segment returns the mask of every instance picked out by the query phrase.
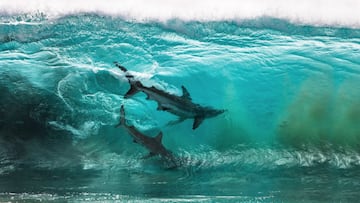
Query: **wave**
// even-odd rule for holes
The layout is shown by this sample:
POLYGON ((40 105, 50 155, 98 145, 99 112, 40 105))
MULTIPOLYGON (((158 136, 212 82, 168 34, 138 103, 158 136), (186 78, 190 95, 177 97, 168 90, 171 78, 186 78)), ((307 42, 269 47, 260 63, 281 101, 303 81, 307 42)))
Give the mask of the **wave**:
MULTIPOLYGON (((80 8, 81 1, 71 2, 67 9, 62 2, 31 1, 28 8, 18 1, 13 2, 19 3, 17 9, 3 6, 13 4, 9 2, 1 2, 0 28, 0 201, 70 201, 143 200, 143 197, 170 197, 174 199, 153 199, 153 201, 185 201, 192 200, 228 202, 229 197, 237 201, 262 201, 257 196, 270 197, 275 201, 293 202, 297 200, 281 198, 290 197, 312 201, 319 199, 329 202, 344 199, 354 202, 358 199, 360 158, 360 94, 358 90, 360 74, 360 29, 317 27, 292 24, 285 20, 267 17, 239 22, 228 21, 205 22, 172 19, 165 22, 146 22, 128 21, 133 16, 125 14, 120 18, 115 4, 113 14, 105 10, 100 3, 98 9, 80 8), (181 85, 186 86, 194 102, 204 105, 229 110, 226 114, 206 120, 196 131, 191 129, 193 119, 171 126, 166 124, 178 117, 156 110, 157 103, 146 100, 145 95, 139 94, 130 99, 122 97, 130 89, 126 76, 112 64, 115 60, 121 63, 147 86, 153 86, 181 96, 181 85), (132 141, 123 128, 113 128, 119 121, 119 110, 121 103, 126 106, 128 122, 146 135, 153 136, 162 130, 164 146, 178 157, 181 166, 176 170, 168 170, 158 157, 142 159, 149 151, 132 141), (106 15, 86 12, 100 12, 101 8, 106 15)), ((167 20, 162 14, 146 14, 147 18, 167 20)), ((188 16, 190 20, 205 16, 188 16)))
POLYGON ((356 0, 345 0, 341 1, 335 0, 304 0, 300 1, 294 0, 279 0, 275 1, 261 0, 241 0, 243 1, 229 0, 218 1, 212 0, 209 1, 205 0, 196 1, 184 0, 175 0, 171 1, 161 0, 148 1, 144 0, 125 0, 120 2, 115 0, 105 2, 97 0, 91 2, 84 0, 73 1, 69 0, 60 1, 36 0, 31 1, 11 0, 0 1, 0 11, 1 15, 30 14, 39 13, 47 18, 57 18, 66 15, 70 15, 80 13, 97 13, 111 16, 122 17, 129 20, 144 21, 152 20, 164 22, 173 19, 178 19, 186 21, 239 21, 263 17, 277 18, 295 23, 305 24, 319 26, 328 26, 360 28, 360 20, 358 15, 353 15, 360 10, 360 2, 356 0))

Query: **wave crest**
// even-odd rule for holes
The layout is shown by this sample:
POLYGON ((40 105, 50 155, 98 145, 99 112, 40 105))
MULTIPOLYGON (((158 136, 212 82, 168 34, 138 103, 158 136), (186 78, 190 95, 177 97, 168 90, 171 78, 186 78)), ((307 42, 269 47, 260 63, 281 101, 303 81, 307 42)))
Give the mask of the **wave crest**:
POLYGON ((105 2, 97 0, 89 2, 85 0, 72 1, 68 0, 60 1, 35 0, 30 2, 26 2, 18 0, 7 0, 0 3, 0 13, 7 15, 21 14, 26 13, 40 13, 45 14, 51 18, 80 13, 96 13, 113 16, 122 17, 126 19, 140 21, 148 20, 165 21, 172 19, 179 19, 187 21, 216 21, 231 20, 240 21, 246 19, 252 19, 262 17, 266 17, 277 18, 297 23, 324 26, 335 26, 356 28, 360 28, 360 20, 357 15, 353 15, 360 9, 360 5, 359 1, 353 0, 338 1, 332 0, 328 1, 320 0, 313 1, 309 0, 298 1, 294 0, 264 1, 266 0, 245 0, 241 1, 231 0, 216 1, 214 0, 208 1, 202 0, 194 2, 189 0, 175 0, 170 2, 163 0, 146 1, 144 0, 125 0, 120 3, 114 0, 105 2))

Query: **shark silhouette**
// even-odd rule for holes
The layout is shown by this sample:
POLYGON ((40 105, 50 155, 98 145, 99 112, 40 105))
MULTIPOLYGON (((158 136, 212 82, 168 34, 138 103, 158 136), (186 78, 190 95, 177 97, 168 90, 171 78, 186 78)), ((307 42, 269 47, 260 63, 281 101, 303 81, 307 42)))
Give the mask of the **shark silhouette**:
POLYGON ((174 95, 159 89, 153 86, 149 87, 144 86, 140 81, 135 79, 133 75, 130 74, 126 68, 115 62, 116 66, 125 73, 130 85, 129 91, 125 94, 124 98, 128 98, 139 92, 143 92, 147 95, 147 99, 156 101, 158 105, 158 110, 166 111, 178 116, 180 118, 176 121, 171 122, 168 124, 174 124, 179 123, 187 119, 194 119, 192 129, 196 129, 203 122, 205 118, 209 118, 214 117, 225 112, 227 110, 220 110, 214 109, 210 107, 205 107, 195 103, 193 103, 190 95, 187 89, 183 86, 181 86, 183 94, 180 96, 174 95))
POLYGON ((163 135, 161 131, 156 137, 154 137, 146 136, 135 128, 133 125, 130 125, 126 124, 125 115, 125 110, 123 104, 120 109, 120 121, 118 125, 115 126, 117 127, 124 126, 124 127, 132 137, 134 140, 134 142, 139 144, 143 146, 147 149, 149 150, 149 154, 143 158, 148 158, 153 156, 160 155, 167 163, 169 168, 174 168, 178 167, 178 165, 176 159, 172 153, 172 152, 166 149, 162 143, 162 139, 163 135))

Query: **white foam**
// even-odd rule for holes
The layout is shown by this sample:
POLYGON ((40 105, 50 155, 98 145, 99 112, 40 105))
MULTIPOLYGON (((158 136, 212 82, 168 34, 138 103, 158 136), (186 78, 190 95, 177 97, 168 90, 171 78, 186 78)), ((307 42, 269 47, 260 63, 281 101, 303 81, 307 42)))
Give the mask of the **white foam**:
POLYGON ((186 20, 210 21, 250 19, 265 16, 283 19, 298 23, 317 25, 343 26, 360 28, 360 0, 195 0, 108 0, 104 1, 100 0, 30 0, 2 0, 0 3, 0 12, 12 15, 24 13, 43 13, 48 16, 55 17, 82 12, 92 12, 114 16, 120 16, 134 20, 155 20, 164 21, 175 18, 186 20))

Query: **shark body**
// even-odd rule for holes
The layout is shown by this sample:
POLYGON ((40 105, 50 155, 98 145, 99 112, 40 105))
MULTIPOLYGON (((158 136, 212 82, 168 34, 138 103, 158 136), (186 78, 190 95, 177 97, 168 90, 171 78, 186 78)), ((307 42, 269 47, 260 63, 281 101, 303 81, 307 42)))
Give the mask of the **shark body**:
POLYGON ((125 73, 130 85, 130 90, 125 94, 124 98, 129 98, 135 94, 139 92, 143 92, 147 95, 147 99, 156 101, 158 105, 158 110, 166 111, 178 116, 180 116, 178 120, 169 124, 174 124, 179 123, 187 119, 194 119, 192 129, 196 129, 203 122, 205 118, 209 118, 214 117, 226 111, 227 110, 220 110, 214 109, 210 107, 205 107, 200 105, 193 102, 189 93, 187 89, 183 86, 181 86, 183 94, 180 96, 174 95, 159 89, 153 86, 149 87, 144 86, 141 82, 135 79, 133 75, 129 74, 126 68, 117 63, 114 64, 125 73))
POLYGON ((118 127, 123 126, 133 138, 135 143, 137 143, 143 146, 149 151, 149 155, 148 155, 143 158, 146 158, 158 155, 162 157, 168 164, 170 167, 168 168, 174 168, 178 166, 176 159, 173 155, 171 151, 167 150, 162 143, 162 139, 163 135, 161 131, 156 137, 152 137, 145 135, 139 131, 132 125, 130 125, 126 124, 125 115, 125 110, 123 105, 122 104, 120 111, 120 121, 118 125, 115 127, 118 127))

